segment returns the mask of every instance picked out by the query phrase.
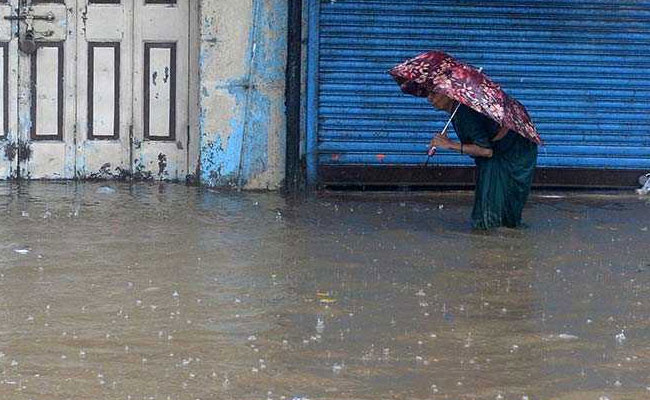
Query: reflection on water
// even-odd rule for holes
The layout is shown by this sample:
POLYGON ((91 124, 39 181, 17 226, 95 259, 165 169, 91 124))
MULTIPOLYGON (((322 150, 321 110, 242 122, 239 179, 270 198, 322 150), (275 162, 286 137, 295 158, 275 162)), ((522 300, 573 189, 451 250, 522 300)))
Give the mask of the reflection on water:
POLYGON ((471 232, 468 221, 472 200, 469 193, 389 194, 328 194, 298 199, 269 194, 219 192, 177 185, 153 184, 4 183, 0 191, 0 399, 582 399, 637 399, 650 397, 650 269, 648 205, 636 197, 567 195, 535 197, 525 212, 526 229, 471 232))

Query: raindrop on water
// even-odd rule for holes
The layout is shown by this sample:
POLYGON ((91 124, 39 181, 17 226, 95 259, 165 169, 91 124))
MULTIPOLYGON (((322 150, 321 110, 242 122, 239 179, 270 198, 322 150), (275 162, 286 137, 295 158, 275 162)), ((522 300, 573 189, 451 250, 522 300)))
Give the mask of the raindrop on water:
POLYGON ((332 370, 334 374, 339 374, 342 370, 344 368, 344 364, 340 364, 336 363, 332 365, 332 370))
POLYGON ((320 317, 318 317, 317 320, 316 327, 316 331, 320 334, 322 334, 325 328, 325 324, 323 319, 320 317))
POLYGON ((618 344, 621 345, 625 342, 626 338, 624 331, 622 329, 620 333, 615 335, 615 339, 618 344))

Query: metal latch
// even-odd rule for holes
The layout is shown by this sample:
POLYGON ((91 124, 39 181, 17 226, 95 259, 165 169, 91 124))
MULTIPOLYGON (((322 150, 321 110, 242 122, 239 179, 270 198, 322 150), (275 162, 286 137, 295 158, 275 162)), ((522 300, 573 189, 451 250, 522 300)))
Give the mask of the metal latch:
POLYGON ((37 49, 36 38, 42 38, 51 37, 55 32, 51 30, 45 31, 36 31, 33 24, 36 20, 49 22, 51 23, 56 19, 55 14, 51 11, 44 15, 35 15, 32 7, 23 7, 17 10, 17 14, 3 17, 5 20, 18 21, 23 21, 25 25, 25 29, 19 29, 19 32, 22 32, 19 39, 18 46, 21 51, 27 54, 33 54, 37 49))
POLYGON ((49 12, 45 15, 20 14, 16 15, 5 16, 4 19, 9 20, 18 20, 20 21, 29 19, 38 20, 42 20, 50 22, 55 20, 55 16, 53 12, 49 12))

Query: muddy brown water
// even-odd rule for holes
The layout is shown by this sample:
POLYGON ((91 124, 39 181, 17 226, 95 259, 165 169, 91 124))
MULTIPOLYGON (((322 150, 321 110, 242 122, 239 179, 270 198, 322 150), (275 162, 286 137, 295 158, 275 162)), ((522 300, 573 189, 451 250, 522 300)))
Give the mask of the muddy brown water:
POLYGON ((535 193, 523 214, 528 227, 517 230, 501 229, 483 233, 470 230, 471 193, 325 193, 298 199, 271 194, 222 192, 170 184, 72 183, 0 184, 0 399, 180 399, 598 399, 650 399, 650 200, 626 194, 535 193))

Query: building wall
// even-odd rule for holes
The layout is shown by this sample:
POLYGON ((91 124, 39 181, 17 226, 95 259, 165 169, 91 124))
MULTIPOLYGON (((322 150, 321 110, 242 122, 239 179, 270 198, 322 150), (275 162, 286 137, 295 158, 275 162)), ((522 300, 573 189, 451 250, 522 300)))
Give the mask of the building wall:
POLYGON ((199 69, 200 73, 200 177, 203 184, 211 186, 227 186, 248 189, 278 189, 284 179, 285 151, 285 105, 284 101, 287 36, 287 0, 203 0, 201 4, 199 69))

